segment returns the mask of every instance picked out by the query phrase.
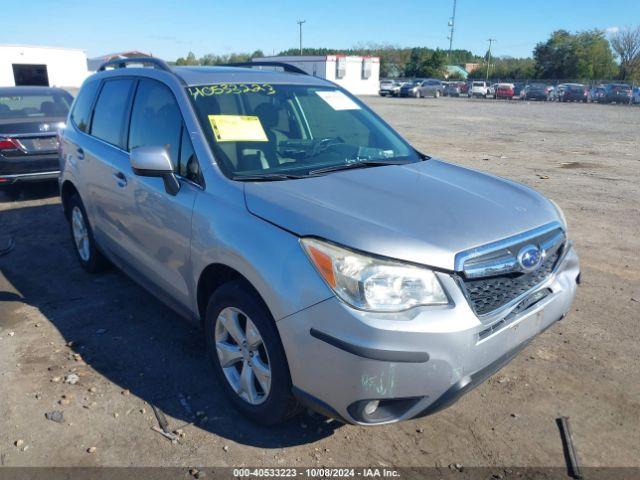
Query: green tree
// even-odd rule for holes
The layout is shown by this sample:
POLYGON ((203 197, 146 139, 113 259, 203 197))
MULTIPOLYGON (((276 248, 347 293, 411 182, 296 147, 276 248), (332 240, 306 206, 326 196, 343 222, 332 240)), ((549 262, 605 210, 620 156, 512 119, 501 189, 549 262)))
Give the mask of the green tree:
MULTIPOLYGON (((491 59, 490 78, 498 80, 521 80, 534 78, 535 73, 535 65, 533 59, 529 58, 495 57, 491 59)), ((484 79, 486 75, 486 62, 482 67, 469 73, 469 79, 484 79)))
POLYGON ((176 60, 176 65, 199 65, 200 63, 193 52, 190 51, 187 56, 186 58, 181 57, 176 60))
POLYGON ((433 50, 421 47, 411 48, 411 50, 408 61, 405 66, 404 71, 404 75, 408 77, 442 77, 444 74, 444 70, 446 55, 441 49, 433 50))
POLYGON ((605 37, 603 31, 597 30, 592 30, 573 34, 565 30, 559 30, 552 33, 551 37, 545 42, 538 43, 534 49, 535 73, 537 77, 547 79, 579 79, 588 80, 604 78, 611 78, 616 72, 615 60, 609 43, 605 37))

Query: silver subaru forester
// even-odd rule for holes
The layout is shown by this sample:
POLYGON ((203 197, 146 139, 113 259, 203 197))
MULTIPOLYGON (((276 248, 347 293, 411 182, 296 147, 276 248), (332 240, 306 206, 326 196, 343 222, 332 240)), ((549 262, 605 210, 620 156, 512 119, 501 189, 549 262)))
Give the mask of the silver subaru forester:
POLYGON ((61 197, 80 263, 90 273, 113 263, 182 315, 202 325, 209 355, 222 387, 240 411, 258 422, 274 424, 294 415, 303 404, 333 418, 356 424, 383 424, 430 414, 446 407, 502 367, 535 336, 568 313, 580 279, 578 259, 567 236, 566 220, 557 205, 525 186, 428 157, 419 152, 359 100, 331 82, 310 76, 291 66, 263 62, 244 66, 172 68, 155 58, 110 61, 84 83, 74 103, 65 129, 61 133, 61 197))

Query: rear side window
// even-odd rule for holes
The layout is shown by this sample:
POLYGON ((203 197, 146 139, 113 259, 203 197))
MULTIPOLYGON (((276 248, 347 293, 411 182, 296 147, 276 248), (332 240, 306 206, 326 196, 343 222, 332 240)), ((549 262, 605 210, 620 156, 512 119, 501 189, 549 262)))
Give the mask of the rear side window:
POLYGON ((76 127, 83 132, 88 132, 91 109, 99 85, 99 81, 92 81, 84 84, 79 93, 72 110, 71 118, 76 127))
POLYGON ((154 80, 142 79, 139 84, 133 105, 129 139, 129 150, 143 146, 164 146, 168 152, 175 168, 178 168, 178 155, 180 143, 182 124, 182 117, 174 96, 168 87, 154 80))
POLYGON ((116 79, 105 82, 99 96, 95 107, 91 130, 92 135, 120 148, 124 148, 125 143, 124 138, 126 118, 133 79, 116 79))

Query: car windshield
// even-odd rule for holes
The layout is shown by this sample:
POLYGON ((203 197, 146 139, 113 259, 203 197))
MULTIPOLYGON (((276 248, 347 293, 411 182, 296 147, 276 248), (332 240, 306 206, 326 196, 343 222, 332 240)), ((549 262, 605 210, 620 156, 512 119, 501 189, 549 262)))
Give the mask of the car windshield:
POLYGON ((217 163, 226 175, 234 179, 267 179, 276 180, 313 175, 339 169, 358 166, 415 162, 422 159, 414 149, 359 101, 340 90, 330 87, 257 83, 226 83, 186 87, 217 163))
POLYGON ((29 117, 66 117, 71 103, 71 97, 59 92, 53 92, 49 93, 37 92, 39 93, 0 94, 0 119, 22 118, 29 117))

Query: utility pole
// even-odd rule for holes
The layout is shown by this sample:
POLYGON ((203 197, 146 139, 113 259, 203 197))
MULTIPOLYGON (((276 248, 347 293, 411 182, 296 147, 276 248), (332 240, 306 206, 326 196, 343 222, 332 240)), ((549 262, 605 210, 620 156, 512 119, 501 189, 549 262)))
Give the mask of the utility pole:
POLYGON ((305 22, 306 24, 306 20, 298 20, 297 23, 299 26, 299 47, 300 55, 302 55, 302 26, 305 22))
POLYGON ((450 63, 451 61, 452 45, 453 41, 455 25, 456 7, 457 0, 453 0, 453 12, 451 17, 450 18, 448 25, 450 28, 450 33, 448 37, 449 41, 449 48, 448 59, 450 63))
POLYGON ((488 57, 487 66, 486 77, 486 81, 488 81, 489 77, 489 72, 491 60, 491 53, 492 43, 497 41, 496 39, 490 38, 488 40, 489 44, 488 57))

